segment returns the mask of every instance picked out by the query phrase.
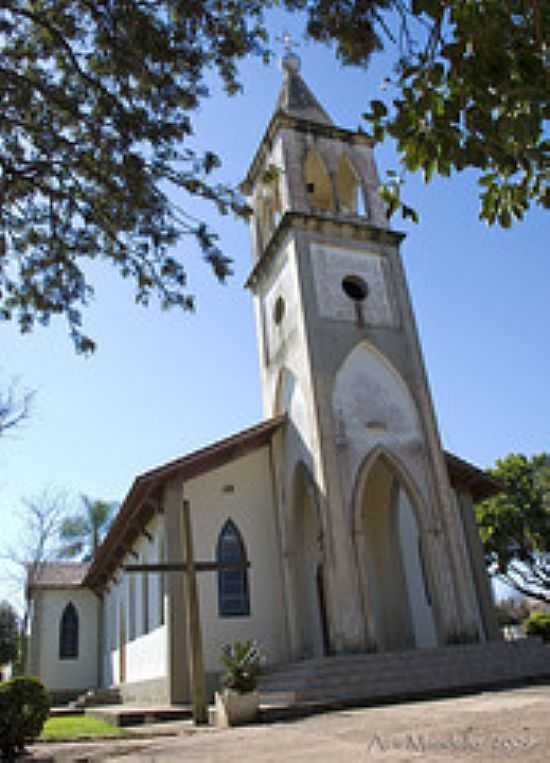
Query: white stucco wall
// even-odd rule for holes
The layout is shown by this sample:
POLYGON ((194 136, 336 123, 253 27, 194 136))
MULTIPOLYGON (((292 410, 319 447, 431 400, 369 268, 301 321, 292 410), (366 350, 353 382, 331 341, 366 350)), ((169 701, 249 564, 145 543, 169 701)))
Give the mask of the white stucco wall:
POLYGON ((205 666, 207 671, 221 670, 220 657, 222 646, 227 643, 250 638, 257 640, 269 662, 278 662, 287 658, 285 623, 285 607, 283 599, 281 563, 278 547, 277 531, 273 499, 268 447, 263 447, 237 460, 185 484, 184 491, 190 502, 196 560, 214 560, 219 534, 227 519, 231 518, 238 528, 245 544, 250 565, 249 576, 250 616, 220 617, 218 611, 218 589, 217 572, 203 572, 198 575, 201 620, 203 633, 205 666))
POLYGON ((41 602, 40 660, 39 676, 49 690, 87 689, 97 686, 98 676, 98 626, 99 600, 93 592, 87 589, 75 589, 71 590, 40 590, 41 602), (79 641, 78 658, 59 659, 59 639, 61 618, 64 610, 69 602, 73 603, 77 611, 79 620, 79 641))
POLYGON ((353 323, 357 321, 356 305, 343 291, 342 282, 345 277, 352 275, 361 277, 366 283, 368 288, 368 295, 363 304, 364 320, 370 325, 392 327, 396 327, 396 318, 386 283, 386 271, 387 265, 384 258, 374 253, 368 253, 363 250, 344 249, 343 247, 313 244, 311 247, 312 255, 314 282, 317 304, 320 316, 353 323))
POLYGON ((346 446, 346 463, 349 473, 343 486, 347 505, 352 508, 352 492, 358 472, 366 456, 378 446, 382 447, 395 454, 414 479, 418 489, 424 493, 424 498, 429 502, 423 447, 423 435, 415 403, 404 381, 385 357, 367 342, 362 342, 353 349, 337 372, 333 389, 332 403, 334 416, 340 431, 340 435, 346 446))

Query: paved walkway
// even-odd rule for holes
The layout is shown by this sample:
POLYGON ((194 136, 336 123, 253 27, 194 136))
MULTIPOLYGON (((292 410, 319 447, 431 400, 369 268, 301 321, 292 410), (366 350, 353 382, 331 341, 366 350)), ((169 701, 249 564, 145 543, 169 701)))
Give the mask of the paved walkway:
POLYGON ((418 702, 375 708, 365 708, 326 713, 292 722, 257 725, 227 730, 195 729, 188 723, 170 724, 172 736, 72 745, 37 745, 32 748, 33 760, 79 761, 78 762, 107 760, 111 763, 170 763, 182 760, 221 763, 284 761, 314 761, 320 763, 429 761, 435 763, 453 761, 519 761, 533 763, 547 763, 550 759, 550 685, 482 693, 466 697, 418 702))

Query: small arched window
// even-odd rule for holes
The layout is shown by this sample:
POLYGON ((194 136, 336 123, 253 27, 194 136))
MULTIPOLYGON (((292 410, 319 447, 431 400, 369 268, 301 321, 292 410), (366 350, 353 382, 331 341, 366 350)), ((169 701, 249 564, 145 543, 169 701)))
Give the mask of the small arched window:
POLYGON ((243 616, 248 616, 250 611, 248 577, 246 549, 241 534, 233 521, 228 519, 221 530, 218 540, 216 554, 217 563, 243 564, 241 568, 222 570, 218 570, 218 595, 219 613, 220 617, 243 616))
POLYGON ((79 644, 79 620, 77 610, 70 601, 65 608, 61 617, 59 639, 59 655, 60 659, 74 659, 78 658, 79 644))

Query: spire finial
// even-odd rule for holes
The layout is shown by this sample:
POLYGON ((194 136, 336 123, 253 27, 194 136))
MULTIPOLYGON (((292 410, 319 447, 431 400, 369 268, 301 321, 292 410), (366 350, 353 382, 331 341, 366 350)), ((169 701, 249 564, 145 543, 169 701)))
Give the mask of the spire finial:
POLYGON ((281 67, 284 73, 299 72, 301 63, 299 56, 293 51, 293 48, 298 47, 299 43, 294 42, 290 33, 286 29, 281 36, 276 37, 277 41, 282 43, 284 51, 281 60, 281 67))

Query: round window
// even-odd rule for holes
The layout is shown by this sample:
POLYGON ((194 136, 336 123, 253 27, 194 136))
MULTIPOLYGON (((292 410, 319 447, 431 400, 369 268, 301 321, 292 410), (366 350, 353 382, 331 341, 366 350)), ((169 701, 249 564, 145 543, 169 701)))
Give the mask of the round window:
POLYGON ((367 297, 368 291, 368 287, 365 281, 360 277, 356 275, 347 275, 342 281, 342 289, 347 296, 354 301, 359 302, 363 301, 367 297))
POLYGON ((276 325, 280 325, 282 323, 285 313, 285 301, 280 295, 276 300, 273 311, 273 318, 276 325))

